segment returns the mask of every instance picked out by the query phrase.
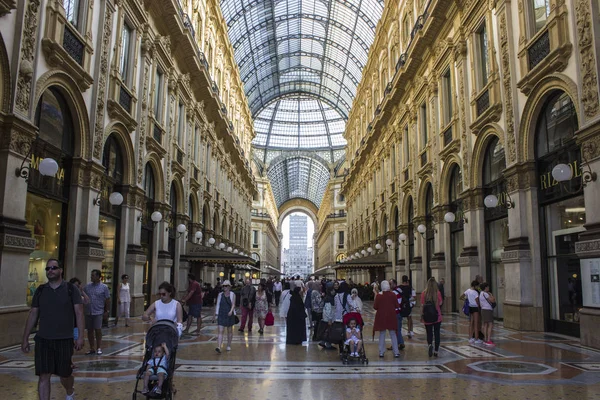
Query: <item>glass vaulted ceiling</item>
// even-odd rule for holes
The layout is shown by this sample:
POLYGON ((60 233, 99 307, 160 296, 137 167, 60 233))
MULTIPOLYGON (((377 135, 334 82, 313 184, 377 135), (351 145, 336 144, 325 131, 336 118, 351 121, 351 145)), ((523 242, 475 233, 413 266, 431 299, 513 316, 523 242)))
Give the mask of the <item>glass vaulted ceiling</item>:
POLYGON ((300 197, 308 198, 308 192, 315 195, 308 199, 319 206, 327 183, 322 170, 322 159, 332 164, 343 157, 346 143, 342 136, 347 118, 360 80, 383 8, 383 0, 221 0, 221 6, 250 107, 255 120, 256 137, 253 143, 256 158, 265 166, 273 188, 279 206, 289 198, 300 197), (313 167, 304 169, 307 159, 297 159, 299 150, 304 156, 307 151, 317 155, 320 161, 310 162, 313 167), (273 180, 274 176, 286 176, 287 180, 273 180), (280 155, 290 153, 289 163, 280 155), (308 178, 302 176, 302 170, 309 174, 308 178), (308 185, 304 191, 294 189, 308 185), (278 160, 276 164, 269 163, 274 159, 278 160))

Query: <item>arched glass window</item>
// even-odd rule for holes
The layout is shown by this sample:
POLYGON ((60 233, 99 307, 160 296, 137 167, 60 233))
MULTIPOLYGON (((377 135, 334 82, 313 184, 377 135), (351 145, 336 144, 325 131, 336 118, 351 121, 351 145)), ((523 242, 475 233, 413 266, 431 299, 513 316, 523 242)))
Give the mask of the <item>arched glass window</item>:
POLYGON ((494 137, 487 147, 484 158, 483 169, 483 184, 488 185, 500 179, 502 173, 506 167, 505 152, 504 148, 497 137, 494 137))
POLYGON ((149 162, 145 165, 144 181, 144 185, 145 197, 148 199, 155 200, 155 182, 153 169, 149 162))
POLYGON ((73 122, 69 108, 64 98, 56 88, 50 88, 41 95, 36 112, 36 124, 39 129, 39 135, 40 139, 65 154, 72 156, 74 147, 73 134, 73 122))
POLYGON ((449 202, 452 204, 459 200, 460 194, 462 192, 463 188, 462 174, 461 170, 459 166, 455 164, 453 167, 450 177, 449 190, 449 202))
POLYGON ((565 93, 561 91, 556 91, 547 100, 540 114, 536 128, 536 148, 535 150, 536 158, 540 158, 559 149, 564 146, 573 138, 574 134, 578 129, 578 121, 574 105, 570 97, 565 93))
POLYGON ((432 213, 433 205, 433 190, 431 184, 428 184, 426 191, 425 200, 425 213, 426 217, 430 217, 432 213))
POLYGON ((123 175, 123 162, 120 147, 114 135, 110 135, 105 143, 102 163, 106 170, 108 177, 113 179, 115 183, 122 183, 123 175))

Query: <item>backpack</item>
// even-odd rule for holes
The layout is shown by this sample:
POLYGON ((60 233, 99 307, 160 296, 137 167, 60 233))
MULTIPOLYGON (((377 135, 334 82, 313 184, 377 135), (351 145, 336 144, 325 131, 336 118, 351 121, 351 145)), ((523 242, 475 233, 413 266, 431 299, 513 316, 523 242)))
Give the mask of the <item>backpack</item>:
POLYGON ((408 317, 411 313, 412 308, 410 300, 412 293, 412 286, 409 285, 407 290, 400 289, 402 293, 400 308, 400 314, 404 317, 408 317))
POLYGON ((464 304, 462 308, 463 313, 467 316, 471 315, 470 314, 470 307, 468 298, 465 298, 464 304))
POLYGON ((439 315, 438 314, 435 304, 433 301, 427 301, 423 306, 422 310, 422 314, 423 320, 426 323, 436 323, 438 320, 439 315))

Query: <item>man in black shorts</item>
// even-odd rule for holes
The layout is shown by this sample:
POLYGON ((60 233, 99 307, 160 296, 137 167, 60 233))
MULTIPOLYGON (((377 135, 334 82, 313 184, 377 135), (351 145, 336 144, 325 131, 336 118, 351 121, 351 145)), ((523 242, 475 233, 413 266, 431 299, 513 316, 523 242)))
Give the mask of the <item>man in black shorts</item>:
POLYGON ((49 400, 51 389, 51 375, 59 375, 61 383, 67 392, 66 400, 74 400, 74 394, 71 358, 73 354, 73 348, 80 350, 83 346, 84 317, 81 293, 76 286, 62 279, 63 267, 57 259, 49 259, 46 266, 47 283, 39 286, 34 295, 31 308, 24 332, 21 349, 25 353, 30 352, 29 337, 31 332, 39 318, 39 329, 35 337, 35 373, 39 376, 38 391, 40 400, 49 400), (80 333, 74 345, 73 341, 75 322, 80 333))

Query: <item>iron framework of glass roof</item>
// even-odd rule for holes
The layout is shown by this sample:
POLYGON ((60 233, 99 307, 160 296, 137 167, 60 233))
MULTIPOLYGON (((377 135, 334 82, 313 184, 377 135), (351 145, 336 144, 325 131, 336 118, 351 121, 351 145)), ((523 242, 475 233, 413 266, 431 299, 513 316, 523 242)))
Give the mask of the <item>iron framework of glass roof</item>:
MULTIPOLYGON (((256 137, 253 142, 257 159, 267 167, 271 160, 286 151, 310 150, 320 154, 332 164, 342 159, 346 142, 342 136, 347 118, 360 80, 383 8, 383 0, 221 0, 221 6, 250 107, 255 120, 256 137)), ((325 185, 322 189, 312 191, 322 194, 327 183, 316 178, 307 181, 325 185)), ((273 189, 281 192, 281 182, 271 179, 273 189)), ((275 198, 281 199, 296 197, 289 194, 275 198)), ((318 206, 320 200, 313 202, 318 206)))
POLYGON ((275 199, 278 206, 293 198, 303 198, 310 201, 319 207, 326 189, 327 183, 330 177, 330 172, 328 167, 312 157, 294 157, 283 158, 269 167, 267 175, 271 182, 275 199))

